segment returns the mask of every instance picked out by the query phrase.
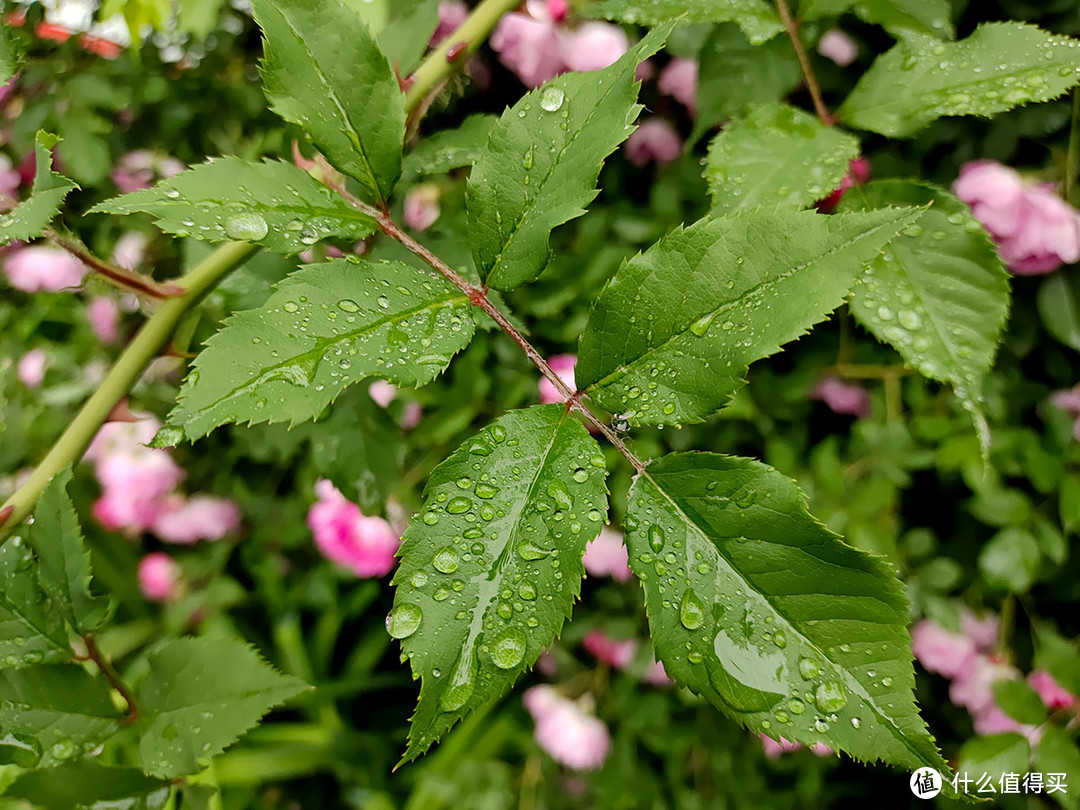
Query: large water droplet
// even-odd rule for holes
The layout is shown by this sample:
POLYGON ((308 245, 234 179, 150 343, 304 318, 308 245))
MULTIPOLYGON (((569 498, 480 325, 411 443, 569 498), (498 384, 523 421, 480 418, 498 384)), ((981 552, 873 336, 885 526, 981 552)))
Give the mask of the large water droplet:
POLYGON ((648 531, 648 542, 653 551, 658 553, 663 549, 665 541, 665 536, 662 528, 658 524, 653 524, 648 531))
POLYGON ((422 619, 422 612, 418 606, 408 603, 403 603, 396 608, 387 616, 386 625, 387 631, 393 638, 402 639, 412 635, 418 628, 422 619))
POLYGON ((240 241, 257 241, 265 237, 268 232, 268 225, 264 218, 256 213, 240 213, 229 217, 225 224, 225 232, 232 239, 240 241))
POLYGON ((451 546, 446 546, 439 550, 435 555, 432 561, 433 566, 442 573, 449 574, 457 570, 459 565, 457 551, 451 546))
POLYGON ((459 496, 450 500, 446 507, 446 511, 450 514, 463 514, 469 511, 472 507, 472 501, 468 498, 459 496))
POLYGON ((815 702, 821 712, 828 713, 837 712, 845 706, 847 702, 847 697, 842 685, 837 682, 827 682, 818 686, 815 692, 815 702))
POLYGON ((704 622, 705 614, 704 606, 692 590, 687 589, 683 597, 680 609, 680 621, 685 628, 689 630, 695 630, 701 627, 704 622))
POLYGON ((524 633, 516 627, 510 627, 492 644, 492 662, 501 669, 509 669, 518 665, 523 658, 526 646, 526 639, 524 633))
POLYGON ((799 661, 799 671, 802 678, 806 680, 812 680, 818 677, 820 673, 820 668, 818 663, 814 660, 808 657, 802 657, 799 661))
POLYGON ((563 90, 553 86, 549 86, 543 91, 540 101, 540 106, 545 110, 549 112, 554 112, 559 110, 563 105, 565 98, 565 94, 563 90))

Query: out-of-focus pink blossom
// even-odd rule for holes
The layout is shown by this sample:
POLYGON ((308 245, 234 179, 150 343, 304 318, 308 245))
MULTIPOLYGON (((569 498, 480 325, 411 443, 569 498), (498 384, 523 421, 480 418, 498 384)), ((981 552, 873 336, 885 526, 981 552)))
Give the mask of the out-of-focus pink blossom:
POLYGON ((684 58, 675 58, 670 61, 661 72, 658 81, 658 88, 661 92, 674 98, 686 107, 692 116, 696 114, 696 98, 698 79, 698 61, 684 58))
POLYGON ((319 550, 327 559, 353 571, 357 577, 382 577, 393 569, 395 561, 394 554, 401 540, 383 518, 365 516, 357 505, 349 501, 326 479, 316 482, 315 489, 318 499, 308 511, 307 522, 319 550))
POLYGON ((1044 670, 1035 670, 1028 675, 1027 682, 1039 696, 1048 709, 1053 710, 1075 706, 1078 702, 1078 698, 1063 688, 1050 673, 1044 670))
POLYGON ((858 45, 852 37, 840 29, 834 28, 825 32, 820 39, 817 46, 818 53, 834 62, 841 67, 846 67, 853 63, 858 56, 859 50, 858 45))
POLYGON ((103 296, 92 299, 87 306, 87 316, 93 331, 100 341, 106 344, 115 343, 118 337, 120 312, 119 307, 115 300, 109 297, 103 296))
POLYGON ((627 159, 636 166, 644 166, 650 162, 665 165, 677 159, 682 152, 683 144, 682 138, 671 123, 664 118, 652 117, 642 122, 625 143, 624 149, 627 159))
POLYGON ((149 529, 158 517, 163 499, 170 493, 184 477, 184 472, 172 459, 167 451, 141 448, 143 452, 118 453, 107 456, 96 464, 95 473, 104 491, 91 508, 96 519, 108 529, 136 534, 149 529))
POLYGON ((198 494, 190 497, 174 494, 160 501, 151 526, 152 532, 164 541, 180 544, 192 544, 200 540, 218 540, 239 529, 241 518, 239 509, 233 501, 220 497, 198 494))
POLYGON ((999 625, 998 617, 994 614, 989 612, 979 616, 966 608, 961 608, 961 632, 972 641, 977 651, 986 653, 992 651, 998 639, 999 625))
POLYGON ((405 404, 400 421, 400 426, 406 430, 410 430, 416 427, 420 423, 423 413, 421 405, 415 401, 410 401, 405 404))
POLYGON ((169 178, 183 171, 185 165, 175 158, 148 150, 135 150, 123 156, 111 173, 111 177, 121 193, 129 193, 149 187, 158 180, 169 178))
POLYGON ((618 26, 599 21, 588 21, 564 37, 561 44, 563 62, 567 70, 581 72, 603 69, 613 64, 629 50, 629 43, 626 33, 618 26))
POLYGON ((1028 184, 1015 170, 993 161, 980 160, 965 164, 952 188, 957 196, 971 207, 973 214, 997 242, 1000 255, 1013 273, 1021 275, 1035 275, 1049 273, 1064 264, 1080 261, 1080 213, 1054 193, 1052 186, 1028 184))
POLYGON ((79 287, 88 269, 82 262, 62 249, 48 245, 34 245, 13 250, 4 257, 4 270, 11 286, 26 292, 35 292, 39 291, 54 292, 79 287))
POLYGON ((611 742, 609 733, 603 722, 591 714, 586 714, 577 703, 563 698, 551 686, 541 685, 530 688, 523 696, 523 703, 532 716, 536 724, 534 736, 538 744, 556 761, 574 770, 593 770, 601 767, 610 752, 611 742))
POLYGON ((1020 723, 1008 715, 997 705, 993 705, 986 710, 973 715, 972 719, 973 727, 977 735, 986 736, 1007 733, 1016 733, 1027 737, 1032 744, 1036 744, 1041 735, 1036 726, 1020 723))
POLYGON ((430 47, 436 46, 457 29, 468 18, 469 10, 465 3, 458 0, 443 1, 438 5, 438 24, 430 39, 430 47))
POLYGON ((628 552, 620 532, 605 526, 597 537, 587 545, 583 560, 584 566, 589 575, 598 577, 609 576, 619 582, 627 582, 634 576, 628 565, 628 552))
MULTIPOLYGON (((576 385, 574 377, 574 370, 577 359, 576 355, 564 354, 552 356, 548 360, 548 364, 552 371, 572 390, 576 390, 576 385)), ((541 378, 538 387, 540 401, 544 404, 551 404, 565 401, 565 399, 547 378, 541 378)))
POLYGON ((851 415, 861 418, 868 418, 871 412, 870 394, 860 386, 848 383, 837 377, 828 377, 819 381, 811 393, 811 398, 822 401, 833 411, 838 414, 851 415))
MULTIPOLYGON (((782 754, 799 750, 805 748, 801 743, 791 742, 781 737, 778 742, 764 734, 759 734, 767 758, 771 760, 778 759, 782 754)), ((821 743, 815 743, 810 746, 810 750, 817 756, 823 757, 832 755, 833 750, 821 743)))
POLYGON ((971 639, 961 634, 950 632, 932 620, 923 619, 912 630, 912 650, 915 657, 926 670, 937 673, 949 678, 955 678, 970 662, 976 654, 975 644, 971 639))
POLYGON ((45 350, 37 348, 26 351, 20 358, 17 365, 17 377, 27 388, 37 388, 43 383, 46 369, 49 363, 49 356, 45 350))
POLYGON ((124 234, 119 238, 114 246, 112 256, 112 262, 121 268, 133 271, 143 262, 148 242, 147 236, 135 230, 124 234))
POLYGON ((1075 440, 1080 442, 1080 384, 1071 389, 1067 389, 1055 392, 1050 398, 1051 404, 1067 412, 1074 419, 1073 434, 1075 440))
POLYGON ((526 14, 512 12, 503 16, 488 41, 502 64, 515 73, 526 87, 535 88, 564 71, 565 67, 562 56, 558 29, 552 20, 538 20, 526 14))
POLYGON ((670 686, 673 682, 666 672, 662 663, 654 660, 646 669, 643 674, 641 679, 644 683, 655 686, 670 686))
POLYGON ((146 599, 158 602, 167 602, 175 600, 180 594, 180 585, 181 571, 180 566, 167 554, 162 552, 156 552, 144 556, 139 562, 137 572, 140 591, 146 599))
POLYGON ((834 210, 839 203, 846 191, 855 186, 866 183, 871 177, 871 166, 868 160, 862 156, 858 156, 850 162, 848 171, 838 187, 831 192, 827 197, 817 203, 817 207, 820 211, 828 213, 834 210))
POLYGON ((1000 680, 1017 678, 1020 674, 1014 667, 989 656, 978 654, 967 660, 955 677, 950 687, 950 701, 955 705, 965 707, 974 716, 984 713, 994 705, 993 684, 1000 680))
POLYGON ((403 205, 403 215, 406 225, 415 230, 422 232, 428 229, 438 218, 440 214, 440 191, 438 185, 431 183, 415 185, 407 192, 403 205))
POLYGON ((370 384, 368 391, 369 395, 374 402, 383 408, 387 407, 397 398, 397 388, 393 384, 383 380, 377 380, 370 384))
POLYGON ((637 650, 638 643, 635 639, 623 640, 616 640, 609 637, 600 631, 594 630, 587 633, 582 642, 583 648, 595 657, 600 662, 617 669, 624 669, 632 662, 637 650))
POLYGON ((17 200, 18 192, 22 180, 21 175, 18 169, 14 168, 10 158, 6 155, 0 154, 0 198, 4 197, 9 198, 12 204, 17 200))

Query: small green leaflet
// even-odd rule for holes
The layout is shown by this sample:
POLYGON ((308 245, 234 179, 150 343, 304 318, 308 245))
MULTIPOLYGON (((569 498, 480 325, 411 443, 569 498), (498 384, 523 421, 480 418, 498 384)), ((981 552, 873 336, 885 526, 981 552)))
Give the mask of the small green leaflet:
POLYGON ((302 127, 335 167, 357 180, 377 202, 388 198, 400 173, 405 126, 404 98, 393 71, 367 25, 356 11, 343 6, 338 0, 253 0, 254 15, 266 38, 262 69, 268 97, 276 113, 302 127))
POLYGON ((0 83, 6 83, 11 80, 20 68, 25 56, 22 52, 20 45, 16 40, 13 30, 8 25, 0 25, 0 83))
POLYGON ((257 163, 227 157, 215 159, 161 182, 157 186, 109 200, 94 207, 91 211, 119 214, 146 212, 153 216, 157 225, 167 232, 209 241, 246 241, 258 244, 269 250, 286 254, 303 252, 321 239, 332 237, 353 241, 367 237, 377 229, 374 220, 347 203, 343 198, 296 166, 278 161, 257 163))
POLYGON ((49 223, 58 213, 67 194, 78 187, 75 183, 51 170, 52 161, 51 150, 60 140, 56 136, 40 130, 36 137, 36 173, 30 196, 8 213, 0 215, 0 244, 8 244, 14 241, 26 241, 40 236, 49 223))
POLYGON ((713 213, 718 214, 760 206, 775 207, 804 207, 827 196, 844 179, 850 163, 859 153, 860 146, 856 138, 835 128, 824 126, 813 116, 788 105, 772 104, 755 108, 743 118, 732 121, 711 143, 705 173, 713 200, 713 213))
POLYGON ((948 770, 918 713, 913 696, 914 677, 907 623, 908 604, 902 586, 886 562, 846 545, 808 513, 806 500, 793 481, 757 461, 708 453, 677 453, 658 459, 636 478, 629 494, 626 537, 632 569, 642 582, 653 643, 668 674, 753 731, 809 745, 820 742, 865 761, 881 760, 911 770, 925 766, 948 770))
POLYGON ((608 411, 621 414, 633 424, 678 424, 701 421, 722 407, 743 383, 749 364, 778 351, 781 345, 797 338, 841 303, 863 271, 902 228, 915 222, 922 212, 903 208, 857 215, 825 216, 809 211, 757 209, 704 220, 671 233, 647 251, 624 263, 598 297, 581 340, 576 376, 579 388, 608 411))
POLYGON ((149 777, 136 768, 108 767, 91 758, 64 763, 54 768, 45 768, 23 773, 5 790, 5 796, 23 799, 47 810, 69 810, 76 807, 87 807, 103 810, 110 808, 124 808, 128 810, 147 810, 164 807, 171 791, 167 782, 149 777))
POLYGON ((862 278, 851 303, 851 313, 879 339, 892 345, 908 363, 927 377, 951 384, 967 410, 973 414, 984 445, 989 441, 985 421, 976 405, 983 378, 992 366, 1010 307, 1009 277, 992 241, 965 204, 947 191, 928 185, 900 180, 877 181, 848 191, 839 206, 842 211, 874 211, 892 205, 930 206, 920 221, 907 227, 888 247, 862 278))
POLYGON ((882 26, 891 33, 900 37, 906 37, 913 33, 934 35, 940 38, 953 39, 954 33, 951 17, 952 12, 950 0, 805 0, 799 4, 799 16, 806 21, 843 14, 850 9, 865 21, 882 26))
MULTIPOLYGON (((1048 724, 1040 729, 1042 735, 1036 746, 1034 763, 1030 766, 1023 765, 1018 772, 1035 771, 1045 774, 1066 774, 1066 781, 1073 774, 1080 773, 1080 753, 1072 732, 1058 725, 1048 724)), ((1055 790, 1052 795, 1059 805, 1067 810, 1077 810, 1080 806, 1080 797, 1072 790, 1055 790)))
POLYGON ((72 656, 65 620, 59 605, 47 597, 40 584, 33 555, 20 532, 0 546, 0 668, 6 670, 23 666, 70 660, 72 656))
POLYGON ((411 661, 413 675, 424 679, 404 760, 418 757, 462 716, 502 694, 557 636, 580 592, 585 544, 598 535, 606 513, 605 463, 599 447, 564 405, 554 404, 510 412, 467 441, 433 471, 424 493, 424 505, 405 533, 393 582, 396 586, 395 605, 386 625, 411 661))
POLYGON ((474 165, 467 185, 468 234, 483 284, 505 291, 535 279, 547 266, 550 256, 548 241, 552 228, 585 214, 585 207, 597 196, 596 182, 603 162, 634 130, 633 123, 642 107, 636 103, 639 84, 634 77, 638 64, 661 48, 674 23, 669 22, 653 30, 617 62, 604 70, 560 75, 530 93, 504 113, 491 132, 485 149, 474 165))
POLYGON ((110 698, 108 685, 103 678, 93 676, 81 667, 73 664, 45 664, 40 666, 0 672, 0 731, 37 749, 40 755, 39 766, 46 767, 80 756, 94 749, 118 730, 120 717, 110 698))
MULTIPOLYGON (((379 46, 386 55, 389 62, 400 76, 408 76, 420 61, 439 22, 438 7, 438 0, 393 0, 391 18, 385 28, 378 33, 379 46)), ((371 5, 367 0, 361 0, 360 5, 371 5)))
POLYGON ((224 423, 286 422, 293 424, 317 417, 343 388, 373 374, 401 385, 420 386, 434 379, 469 341, 475 329, 467 296, 439 275, 398 262, 371 262, 349 257, 302 268, 284 280, 261 308, 232 315, 196 358, 169 420, 170 427, 181 428, 191 441, 224 423))
POLYGON ((1043 323, 1050 335, 1065 345, 1080 352, 1080 274, 1052 273, 1041 282, 1037 296, 1037 307, 1043 323))
POLYGON ((216 755, 251 727, 272 707, 304 691, 308 687, 299 679, 277 673, 249 645, 232 639, 200 637, 176 639, 163 643, 147 657, 148 673, 140 685, 136 699, 140 709, 140 718, 134 727, 140 734, 139 750, 144 770, 150 775, 171 778, 198 770, 201 762, 216 755))
POLYGON ((441 174, 454 169, 473 165, 482 155, 491 131, 499 119, 495 115, 477 114, 468 117, 457 129, 441 131, 423 139, 405 158, 402 175, 404 180, 414 180, 425 175, 441 174))
POLYGON ((1031 101, 1043 102, 1060 96, 1080 80, 1080 43, 1072 38, 1049 34, 1033 25, 1011 22, 981 24, 969 38, 956 42, 942 42, 933 36, 912 34, 876 60, 837 112, 839 119, 851 126, 893 137, 910 137, 941 116, 970 115, 990 116, 1031 101))
POLYGON ((736 23, 753 44, 760 45, 780 33, 784 29, 772 5, 764 0, 603 0, 585 8, 585 12, 590 16, 618 20, 630 24, 652 26, 676 19, 690 23, 736 23))

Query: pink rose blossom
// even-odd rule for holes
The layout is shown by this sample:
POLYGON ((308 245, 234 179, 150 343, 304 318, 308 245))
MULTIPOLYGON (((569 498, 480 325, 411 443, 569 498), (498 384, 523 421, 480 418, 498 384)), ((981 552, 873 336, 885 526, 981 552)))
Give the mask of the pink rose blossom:
POLYGON ((589 575, 597 577, 609 576, 621 583, 629 581, 634 575, 628 565, 628 552, 620 532, 605 526, 597 538, 588 543, 583 560, 584 566, 589 575))
POLYGON ((600 631, 594 630, 588 633, 582 641, 583 648, 595 657, 600 662, 617 669, 624 669, 632 662, 637 650, 638 642, 633 639, 619 641, 611 638, 600 631))
POLYGON ((46 369, 49 364, 49 356, 45 350, 38 348, 29 350, 20 357, 17 366, 17 377, 27 388, 37 388, 43 383, 46 369))
MULTIPOLYGON (((548 360, 548 364, 552 371, 572 390, 576 390, 574 371, 577 359, 576 355, 564 354, 552 356, 548 360)), ((538 387, 540 401, 544 404, 551 404, 565 402, 564 398, 550 381, 546 378, 541 378, 538 387)))
POLYGON ((181 571, 180 567, 169 555, 162 552, 155 552, 145 556, 139 561, 137 573, 140 591, 146 599, 158 602, 166 602, 175 600, 180 594, 180 583, 181 571))
POLYGON ((956 676, 950 687, 950 699, 953 704, 964 707, 974 716, 988 711, 994 704, 992 686, 998 680, 1017 678, 1020 673, 1012 666, 996 660, 989 656, 979 654, 967 660, 956 676))
POLYGON ((627 159, 635 165, 641 167, 652 161, 662 166, 676 160, 682 152, 683 140, 670 122, 662 118, 652 117, 643 122, 626 141, 624 148, 627 159))
POLYGON ((966 608, 961 608, 961 632, 973 642, 977 650, 981 652, 988 652, 992 651, 997 642, 999 627, 998 617, 993 612, 978 616, 966 608))
POLYGON ((393 384, 383 380, 377 380, 369 386, 368 391, 369 395, 374 402, 383 408, 387 408, 397 397, 397 388, 393 384))
POLYGON ((437 185, 428 183, 413 186, 406 195, 403 205, 403 214, 406 225, 415 230, 422 232, 428 229, 439 218, 440 212, 440 192, 437 185))
POLYGON ((82 262, 62 249, 47 245, 36 245, 13 250, 4 257, 4 270, 12 287, 27 292, 45 291, 54 292, 79 287, 88 269, 82 262))
POLYGON ((322 479, 315 484, 317 499, 308 512, 307 522, 319 550, 327 559, 353 571, 357 577, 381 577, 390 572, 395 564, 394 554, 401 540, 383 518, 365 516, 357 505, 349 501, 329 481, 322 479))
POLYGON ((662 663, 654 660, 650 664, 644 672, 641 679, 644 683, 655 686, 670 686, 673 682, 666 672, 662 663))
POLYGON ((93 331, 100 341, 106 344, 114 344, 118 337, 120 312, 119 307, 114 299, 105 296, 94 298, 87 306, 87 316, 93 331))
POLYGON ((976 654, 975 644, 971 639, 963 635, 950 632, 932 620, 923 619, 912 630, 912 650, 915 657, 927 671, 937 673, 949 678, 954 678, 967 666, 976 654))
POLYGON ((613 64, 629 50, 629 43, 626 33, 618 26, 598 21, 588 21, 562 38, 561 48, 563 62, 567 70, 581 72, 603 69, 613 64))
POLYGON ((148 239, 145 235, 139 232, 132 231, 124 234, 118 239, 113 248, 112 257, 112 262, 121 268, 133 271, 144 261, 148 239))
POLYGON ((135 414, 137 418, 133 421, 112 421, 102 425, 84 456, 86 460, 98 463, 116 453, 137 454, 148 452, 164 452, 145 447, 154 437, 162 425, 155 417, 135 414))
POLYGON ((536 742, 556 761, 574 770, 593 770, 601 767, 610 752, 611 742, 609 733, 603 722, 591 714, 586 714, 577 703, 563 698, 550 686, 543 685, 530 688, 523 697, 523 704, 533 717, 536 724, 534 735, 536 742))
POLYGON ((172 177, 184 170, 184 164, 173 157, 148 150, 135 150, 123 156, 111 173, 111 178, 121 192, 125 194, 148 188, 158 180, 172 177))
POLYGON ((560 40, 557 26, 550 20, 537 20, 526 14, 512 12, 503 16, 488 41, 502 64, 515 73, 524 85, 530 88, 536 88, 565 70, 560 48, 560 40))
POLYGON ((431 47, 437 46, 458 28, 468 18, 469 10, 465 3, 458 0, 452 0, 448 2, 444 0, 438 7, 438 24, 432 35, 429 43, 431 47))
POLYGON ((172 459, 166 451, 145 448, 139 453, 115 453, 96 463, 95 472, 104 492, 93 505, 92 510, 95 518, 108 529, 139 533, 150 528, 158 517, 162 499, 171 492, 184 477, 184 472, 172 459))
POLYGON ((696 114, 696 98, 698 79, 698 62, 694 59, 676 58, 671 60, 661 72, 658 81, 658 88, 661 92, 674 98, 686 107, 692 116, 696 114))
POLYGON ((1049 672, 1042 670, 1037 670, 1030 673, 1027 678, 1027 682, 1039 696, 1048 709, 1053 710, 1072 706, 1077 703, 1077 697, 1063 688, 1049 672))
POLYGON ((972 720, 975 733, 980 736, 988 736, 1006 733, 1017 733, 1028 738, 1032 744, 1036 744, 1042 735, 1036 726, 1021 723, 1007 715, 999 706, 994 705, 980 713, 973 715, 972 720))
POLYGON ((160 502, 151 526, 151 531, 164 541, 180 544, 192 544, 200 540, 216 541, 237 530, 242 520, 238 506, 229 499, 200 494, 188 497, 174 494, 160 502))
POLYGON ((818 53, 834 62, 841 67, 846 67, 853 63, 858 56, 859 50, 858 45, 852 37, 840 29, 834 28, 825 32, 820 39, 817 46, 818 53))
POLYGON ((870 416, 871 410, 870 397, 868 391, 860 386, 848 383, 837 377, 827 377, 817 383, 811 394, 812 399, 823 401, 831 410, 838 414, 855 416, 861 418, 866 418, 870 416))

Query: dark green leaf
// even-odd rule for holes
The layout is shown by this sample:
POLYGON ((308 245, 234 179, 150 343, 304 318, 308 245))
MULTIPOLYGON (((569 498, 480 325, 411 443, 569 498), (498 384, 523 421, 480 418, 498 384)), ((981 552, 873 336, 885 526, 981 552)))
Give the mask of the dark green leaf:
POLYGON ((413 71, 424 52, 439 22, 438 7, 438 0, 394 0, 391 18, 386 26, 378 35, 379 46, 386 55, 390 64, 400 76, 407 76, 413 71))
POLYGON ((404 180, 414 180, 424 175, 441 174, 454 169, 473 165, 481 157, 490 134, 499 119, 494 115, 478 114, 467 117, 458 129, 441 131, 423 139, 406 157, 402 174, 404 180))
POLYGON ((19 70, 24 59, 24 55, 19 44, 16 40, 12 29, 6 25, 0 25, 0 83, 7 83, 19 70))
POLYGON ((978 567, 987 586, 994 589, 1007 590, 1014 593, 1025 593, 1034 583, 1041 558, 1038 542, 1027 529, 1019 527, 1009 527, 1000 531, 984 544, 979 554, 978 567))
POLYGON ((36 139, 36 173, 30 197, 22 202, 9 212, 0 216, 0 244, 8 244, 13 241, 24 241, 38 237, 58 213, 67 194, 79 186, 51 170, 52 160, 51 150, 59 141, 58 137, 39 130, 36 139))
POLYGON ((995 702, 1008 716, 1021 723, 1037 725, 1045 721, 1047 716, 1046 707, 1037 693, 1025 681, 1018 679, 1012 680, 1004 679, 991 684, 995 702))
POLYGON ((1036 647, 1035 669, 1047 670, 1063 688, 1073 694, 1080 695, 1080 651, 1075 642, 1062 637, 1052 626, 1046 623, 1037 624, 1035 633, 1036 647))
POLYGON ((139 769, 110 767, 100 764, 92 759, 83 759, 55 767, 25 773, 18 777, 6 791, 5 795, 26 800, 49 810, 70 810, 77 807, 98 810, 121 808, 136 810, 162 807, 170 794, 168 783, 145 775, 139 769))
POLYGON ((1077 810, 1080 806, 1080 793, 1075 789, 1077 777, 1080 772, 1080 753, 1075 740, 1068 731, 1057 726, 1049 725, 1043 729, 1041 738, 1037 743, 1033 770, 1044 774, 1044 785, 1049 782, 1051 773, 1057 775, 1067 788, 1046 793, 1048 797, 1053 797, 1065 810, 1077 810))
POLYGON ((72 655, 63 613, 56 602, 47 598, 39 583, 34 557, 21 534, 17 534, 0 547, 0 668, 6 670, 22 666, 70 660, 72 655))
POLYGON ((895 35, 903 37, 913 33, 933 35, 938 37, 951 39, 954 35, 951 19, 951 6, 948 0, 804 0, 799 7, 800 17, 807 20, 839 15, 851 9, 866 22, 879 25, 895 35))
POLYGON ((678 18, 689 23, 736 23, 752 43, 759 45, 770 39, 783 30, 779 18, 771 4, 763 0, 603 0, 586 8, 586 13, 591 16, 617 20, 631 24, 653 26, 678 18))
POLYGON ((1046 330, 1060 342, 1080 352, 1080 274, 1053 273, 1045 278, 1040 285, 1037 297, 1038 310, 1046 330))
POLYGON ((584 546, 599 533, 606 511, 604 458, 595 441, 563 405, 546 405, 508 413, 460 447, 434 470, 425 490, 425 504, 406 532, 399 553, 401 563, 395 575, 395 607, 386 624, 410 659, 414 676, 423 678, 419 702, 412 723, 406 760, 419 756, 461 717, 503 693, 557 636, 581 588, 584 546))

